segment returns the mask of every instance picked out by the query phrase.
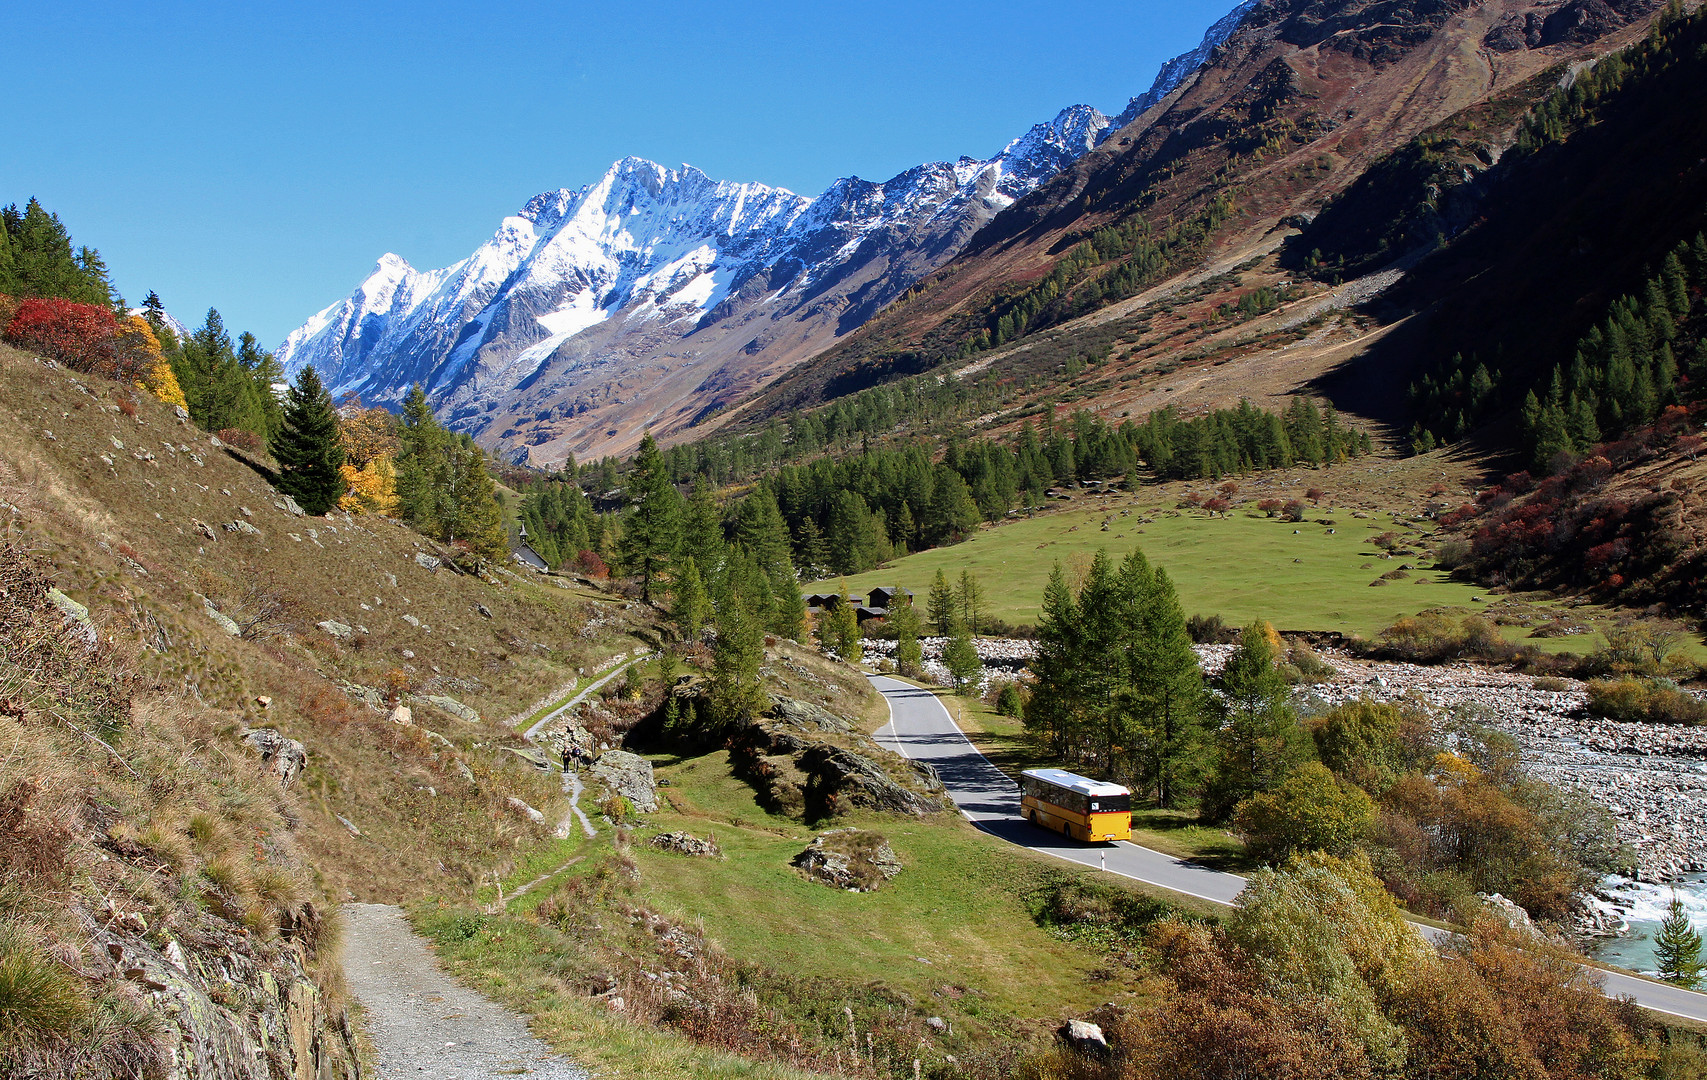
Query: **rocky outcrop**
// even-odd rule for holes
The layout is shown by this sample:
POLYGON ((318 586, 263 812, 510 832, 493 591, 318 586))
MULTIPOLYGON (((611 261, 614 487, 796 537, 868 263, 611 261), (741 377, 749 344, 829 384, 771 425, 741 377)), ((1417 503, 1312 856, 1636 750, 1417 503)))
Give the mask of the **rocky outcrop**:
POLYGON ((767 715, 744 723, 729 742, 738 771, 758 789, 763 802, 782 812, 813 819, 831 817, 855 807, 916 815, 936 812, 945 808, 942 783, 931 766, 894 755, 854 729, 851 724, 816 705, 780 698, 767 715))
POLYGON ((1484 45, 1493 50, 1503 52, 1541 48, 1561 44, 1581 46, 1651 14, 1659 7, 1658 0, 1572 0, 1564 5, 1544 7, 1511 16, 1484 36, 1484 45))
MULTIPOLYGON (((138 928, 138 916, 87 920, 86 930, 96 947, 92 952, 111 966, 106 974, 126 979, 164 1021, 160 1039, 166 1065, 160 1076, 174 1080, 357 1080, 362 1074, 357 1061, 354 1032, 344 1008, 329 1003, 307 973, 302 947, 288 936, 283 943, 263 944, 211 921, 196 926, 183 940, 156 930, 154 940, 166 941, 158 948, 138 928)), ((302 918, 312 921, 320 916, 305 906, 302 918)))
POLYGON ((897 855, 883 836, 866 830, 850 828, 829 831, 815 838, 809 846, 792 860, 791 864, 813 880, 832 887, 854 892, 868 892, 876 890, 900 873, 903 868, 897 855))
POLYGON ((444 695, 421 695, 418 699, 431 705, 460 720, 470 723, 479 723, 481 718, 477 711, 455 699, 444 695))
POLYGON ((275 776, 283 788, 289 788, 305 767, 308 753, 302 743, 285 737, 275 729, 261 728, 245 731, 242 737, 260 756, 264 768, 275 776))
POLYGON ((591 777, 630 802, 641 813, 655 813, 658 808, 655 780, 651 763, 641 756, 626 751, 612 750, 601 755, 591 769, 591 777))
POLYGON ((648 845, 658 849, 692 857, 722 858, 722 852, 713 837, 700 838, 686 832, 671 832, 652 837, 648 845))

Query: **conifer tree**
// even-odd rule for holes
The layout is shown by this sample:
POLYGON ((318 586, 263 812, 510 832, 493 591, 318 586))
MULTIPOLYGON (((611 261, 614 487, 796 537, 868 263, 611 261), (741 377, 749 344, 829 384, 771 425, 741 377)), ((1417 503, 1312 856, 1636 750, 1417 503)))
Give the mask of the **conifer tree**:
POLYGON ((696 479, 682 516, 681 535, 681 553, 696 560, 702 569, 717 567, 722 563, 725 551, 721 509, 705 477, 701 475, 696 479))
POLYGON ((1681 899, 1674 890, 1667 915, 1655 937, 1654 949, 1656 965, 1660 977, 1666 981, 1693 988, 1699 985, 1703 968, 1702 955, 1703 942, 1701 934, 1693 928, 1681 899))
POLYGON ((340 468, 345 455, 339 443, 338 418, 330 396, 312 366, 304 368, 287 392, 283 424, 270 449, 280 465, 279 490, 293 497, 308 514, 321 516, 335 506, 346 488, 340 468))
POLYGON ((795 548, 798 553, 798 564, 801 574, 809 581, 819 579, 830 571, 828 550, 822 533, 813 517, 807 515, 798 528, 795 548))
POLYGON ((1036 653, 1030 665, 1036 685, 1025 706, 1024 721, 1027 731, 1044 742, 1057 758, 1068 758, 1076 743, 1078 703, 1078 612, 1076 602, 1060 564, 1055 563, 1045 589, 1037 629, 1036 653))
POLYGON ((399 518, 422 533, 433 534, 440 516, 440 498, 433 480, 451 435, 438 421, 420 384, 415 383, 404 401, 398 433, 400 448, 396 462, 396 490, 399 518))
POLYGON ((798 581, 791 568, 787 570, 771 581, 774 606, 770 628, 777 636, 796 641, 804 641, 806 632, 807 605, 798 581))
POLYGON ((888 620, 897 632, 896 661, 898 671, 907 678, 918 678, 922 673, 922 648, 919 640, 921 625, 918 612, 911 599, 903 593, 891 601, 888 620))
POLYGON ((1279 656, 1279 637, 1267 623, 1257 622, 1245 628, 1220 677, 1222 725, 1218 733, 1214 769, 1203 799, 1203 815, 1210 821, 1223 820, 1245 797, 1276 788, 1306 756, 1305 737, 1290 703, 1288 687, 1276 664, 1279 656))
POLYGON ((441 475, 442 498, 454 509, 445 523, 445 539, 466 544, 473 555, 482 560, 501 561, 507 556, 508 546, 502 519, 502 509, 496 498, 496 485, 487 468, 484 452, 466 434, 453 443, 441 475))
POLYGON ((673 556, 679 545, 680 498, 669 480, 665 463, 653 438, 649 432, 643 439, 631 468, 628 490, 629 512, 623 520, 619 549, 624 572, 640 577, 642 601, 650 604, 656 584, 667 576, 673 556))
POLYGON ((820 623, 820 643, 847 663, 857 664, 864 658, 857 616, 845 580, 841 584, 839 601, 820 623))
POLYGON ((764 688, 761 672, 763 660, 763 624, 754 611, 755 591, 761 587, 763 579, 744 556, 733 556, 725 585, 716 605, 716 635, 710 697, 711 710, 715 720, 724 725, 731 725, 755 716, 770 706, 769 697, 764 688))
POLYGON ((1130 599, 1130 644, 1125 651, 1128 664, 1128 740, 1141 760, 1140 775, 1153 787, 1159 807, 1174 808, 1185 789, 1194 783, 1200 770, 1206 693, 1184 614, 1171 579, 1161 567, 1149 567, 1141 552, 1135 550, 1122 565, 1121 588, 1130 599))
POLYGON ((928 617, 936 635, 946 637, 949 633, 955 616, 956 600, 953 589, 950 585, 943 571, 939 569, 934 578, 928 594, 928 617))
POLYGON ((957 617, 952 620, 948 641, 943 650, 943 662, 949 673, 956 693, 965 694, 976 690, 982 669, 982 662, 978 655, 970 632, 965 623, 957 617))
POLYGON ((982 619, 984 602, 982 588, 976 577, 968 570, 962 570, 956 590, 956 606, 960 617, 965 624, 969 633, 976 637, 982 619))
POLYGON ((710 615, 711 603, 695 556, 689 555, 683 560, 680 570, 673 583, 673 614, 686 640, 697 640, 710 615))

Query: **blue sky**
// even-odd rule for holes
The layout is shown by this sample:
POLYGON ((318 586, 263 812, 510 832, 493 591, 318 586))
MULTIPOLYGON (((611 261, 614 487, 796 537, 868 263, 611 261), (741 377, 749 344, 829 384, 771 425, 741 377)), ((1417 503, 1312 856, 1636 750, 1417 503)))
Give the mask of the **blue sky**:
POLYGON ((307 316, 348 293, 386 250, 425 270, 466 256, 534 193, 589 183, 625 154, 698 167, 718 179, 761 181, 812 195, 843 174, 883 179, 921 161, 990 155, 1030 126, 1079 101, 1113 112, 1146 87, 1163 60, 1191 48, 1235 0, 803 2, 545 4, 501 2, 478 4, 26 4, 10 13, 0 85, 9 120, 0 148, 0 204, 37 197, 106 258, 119 289, 135 304, 151 289, 192 326, 214 305, 233 329, 252 329, 270 348, 307 316))

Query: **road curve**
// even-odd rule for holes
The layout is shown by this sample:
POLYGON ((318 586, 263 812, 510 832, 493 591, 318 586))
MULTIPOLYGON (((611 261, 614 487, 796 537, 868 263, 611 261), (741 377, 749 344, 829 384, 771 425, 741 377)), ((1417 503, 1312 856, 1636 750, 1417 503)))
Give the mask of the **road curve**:
MULTIPOLYGON (((1181 860, 1129 842, 1079 843, 1022 820, 1019 787, 985 758, 959 729, 939 699, 931 692, 890 677, 867 676, 889 704, 892 720, 875 734, 876 741, 899 754, 933 765, 962 814, 984 831, 1018 846, 1231 907, 1246 883, 1243 877, 1181 860)), ((1707 995, 1625 974, 1590 967, 1606 994, 1630 998, 1647 1009, 1707 1023, 1707 995)), ((1419 924, 1419 930, 1432 940, 1440 940, 1447 932, 1419 924)))

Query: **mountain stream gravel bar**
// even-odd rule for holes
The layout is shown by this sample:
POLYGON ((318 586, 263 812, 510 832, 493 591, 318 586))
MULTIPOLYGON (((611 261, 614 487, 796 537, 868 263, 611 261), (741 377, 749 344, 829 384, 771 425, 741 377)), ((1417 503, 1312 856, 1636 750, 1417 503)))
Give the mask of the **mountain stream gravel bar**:
POLYGON ((560 1057, 530 1033, 525 1020, 478 993, 457 984, 440 971, 424 940, 412 931, 398 906, 348 903, 342 909, 347 924, 345 966, 349 985, 364 1008, 366 1029, 377 1051, 377 1080, 484 1080, 499 1077, 529 1077, 538 1080, 588 1080, 590 1073, 560 1057))

